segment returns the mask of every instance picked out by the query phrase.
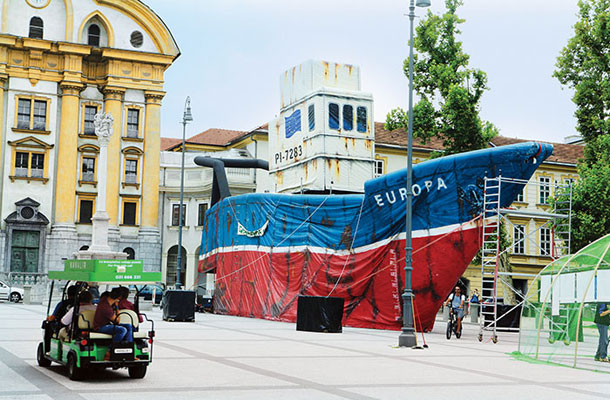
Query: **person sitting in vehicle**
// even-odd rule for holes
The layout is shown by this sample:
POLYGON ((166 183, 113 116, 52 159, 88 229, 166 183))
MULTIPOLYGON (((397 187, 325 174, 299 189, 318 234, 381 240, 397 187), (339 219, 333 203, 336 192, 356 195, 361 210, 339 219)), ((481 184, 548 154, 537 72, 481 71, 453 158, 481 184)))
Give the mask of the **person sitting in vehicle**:
POLYGON ((57 321, 61 320, 66 313, 70 307, 74 306, 75 302, 75 298, 78 290, 76 286, 72 285, 73 286, 68 287, 66 292, 67 294, 67 298, 59 302, 56 306, 52 314, 46 318, 49 321, 57 321))
MULTIPOLYGON (((74 307, 71 307, 61 320, 61 322, 65 327, 60 330, 59 334, 59 338, 63 340, 68 337, 70 328, 73 321, 74 315, 74 307)), ((96 310, 96 305, 92 304, 93 296, 89 291, 83 291, 79 296, 79 312, 87 310, 96 310)))
POLYGON ((456 286, 453 293, 451 293, 449 297, 445 303, 445 306, 448 306, 451 302, 451 307, 453 311, 457 317, 457 331, 461 333, 461 325, 464 314, 464 304, 466 299, 465 295, 461 294, 461 290, 459 286, 456 286))
POLYGON ((119 324, 118 311, 115 307, 117 307, 120 300, 120 293, 117 287, 106 296, 101 296, 100 302, 96 309, 93 325, 93 329, 98 332, 113 335, 113 342, 120 342, 122 341, 133 342, 133 332, 131 324, 119 324))
MULTIPOLYGON (((130 292, 128 287, 124 286, 121 286, 118 288, 121 295, 120 300, 118 304, 118 309, 121 310, 127 309, 128 310, 136 311, 135 308, 134 304, 130 301, 128 299, 130 292)), ((139 320, 139 322, 143 322, 143 318, 142 316, 138 314, 139 320)))

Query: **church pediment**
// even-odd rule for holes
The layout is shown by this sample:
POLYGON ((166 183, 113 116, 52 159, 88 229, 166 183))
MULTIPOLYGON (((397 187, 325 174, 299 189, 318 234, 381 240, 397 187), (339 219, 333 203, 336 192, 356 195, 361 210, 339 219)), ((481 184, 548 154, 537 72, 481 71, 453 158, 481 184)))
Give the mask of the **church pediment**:
POLYGON ((50 149, 54 147, 54 145, 45 143, 45 142, 33 136, 29 136, 18 140, 12 141, 8 141, 8 144, 15 147, 22 147, 39 148, 50 149))

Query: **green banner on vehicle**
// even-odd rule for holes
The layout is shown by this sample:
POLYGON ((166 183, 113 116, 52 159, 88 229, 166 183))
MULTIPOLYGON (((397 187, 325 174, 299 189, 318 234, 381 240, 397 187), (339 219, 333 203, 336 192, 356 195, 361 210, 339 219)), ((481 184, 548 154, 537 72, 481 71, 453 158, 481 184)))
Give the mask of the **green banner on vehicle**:
POLYGON ((91 282, 97 282, 127 284, 161 282, 161 272, 147 272, 143 271, 143 260, 64 260, 64 271, 49 271, 48 275, 49 279, 66 280, 73 280, 91 282))

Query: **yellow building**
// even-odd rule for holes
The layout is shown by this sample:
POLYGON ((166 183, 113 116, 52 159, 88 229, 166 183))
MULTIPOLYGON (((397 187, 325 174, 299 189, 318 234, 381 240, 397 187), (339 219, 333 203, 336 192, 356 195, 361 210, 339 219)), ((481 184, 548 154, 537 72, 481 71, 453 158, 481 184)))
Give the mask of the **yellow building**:
POLYGON ((165 71, 179 55, 179 50, 170 32, 161 19, 139 0, 5 0, 1 3, 0 66, 0 119, 2 130, 0 174, 3 251, 0 255, 3 272, 24 273, 44 273, 61 265, 63 258, 71 258, 74 252, 89 244, 97 190, 97 177, 104 173, 107 177, 106 209, 110 218, 110 247, 143 260, 147 269, 159 269, 161 242, 158 224, 159 153, 160 145, 160 114, 165 71), (93 116, 99 112, 110 113, 114 119, 114 133, 108 147, 108 169, 100 172, 97 167, 99 148, 93 125, 93 116))

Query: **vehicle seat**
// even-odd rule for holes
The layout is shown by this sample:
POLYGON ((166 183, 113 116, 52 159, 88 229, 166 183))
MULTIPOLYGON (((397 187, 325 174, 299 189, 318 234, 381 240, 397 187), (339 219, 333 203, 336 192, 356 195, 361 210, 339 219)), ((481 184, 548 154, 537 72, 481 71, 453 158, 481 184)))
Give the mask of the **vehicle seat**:
POLYGON ((139 326, 139 316, 135 311, 127 309, 121 309, 118 314, 119 318, 119 324, 130 324, 134 327, 133 338, 138 339, 147 338, 147 333, 145 332, 136 331, 139 326))
POLYGON ((90 331, 89 336, 92 339, 112 339, 112 335, 97 332, 93 332, 93 325, 95 310, 84 310, 79 313, 78 324, 78 329, 90 331))

